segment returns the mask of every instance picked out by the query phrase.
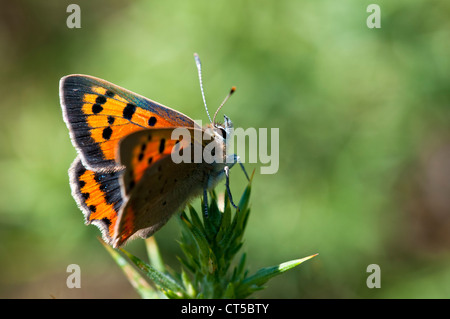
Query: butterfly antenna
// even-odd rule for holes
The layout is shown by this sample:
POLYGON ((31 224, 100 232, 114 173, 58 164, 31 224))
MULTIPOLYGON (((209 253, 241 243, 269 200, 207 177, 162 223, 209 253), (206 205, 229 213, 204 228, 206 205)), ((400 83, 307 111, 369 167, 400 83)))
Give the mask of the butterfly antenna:
POLYGON ((209 119, 212 124, 214 122, 212 121, 208 110, 204 93, 202 81, 201 64, 199 57, 197 53, 194 53, 194 56, 196 64, 198 70, 198 74, 200 86, 202 96, 205 108, 209 119))
POLYGON ((214 124, 215 123, 215 119, 219 111, 231 96, 234 92, 235 92, 236 88, 237 87, 233 86, 230 91, 225 98, 221 104, 216 111, 214 115, 212 123, 214 124))

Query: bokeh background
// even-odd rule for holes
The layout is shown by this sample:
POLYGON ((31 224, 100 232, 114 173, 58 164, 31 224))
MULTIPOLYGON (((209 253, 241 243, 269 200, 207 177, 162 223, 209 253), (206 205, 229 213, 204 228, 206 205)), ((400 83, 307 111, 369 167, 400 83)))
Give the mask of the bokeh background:
MULTIPOLYGON (((259 175, 258 164, 246 164, 248 171, 256 170, 252 198, 252 209, 243 250, 247 252, 250 271, 315 253, 319 256, 268 283, 268 288, 255 296, 267 298, 449 298, 450 294, 450 4, 447 0, 241 1, 234 0, 200 1, 77 1, 81 8, 81 29, 69 29, 66 25, 68 1, 0 1, 0 295, 4 298, 139 298, 98 240, 98 228, 83 225, 83 217, 70 194, 67 171, 76 154, 63 121, 58 96, 58 82, 62 76, 73 73, 88 74, 105 79, 176 109, 195 119, 207 119, 201 99, 193 53, 198 51, 203 63, 204 84, 208 103, 212 113, 233 84, 238 88, 223 110, 239 128, 280 128, 280 167, 275 175, 259 175), (368 29, 366 6, 372 2, 381 6, 381 29, 368 29), (381 289, 370 289, 366 287, 367 267, 370 263, 381 266, 381 289), (81 266, 81 289, 66 288, 67 266, 74 263, 81 266)), ((156 236, 164 258, 170 266, 177 268, 179 227, 173 219, 156 236)), ((246 185, 243 175, 236 167, 231 174, 232 192, 239 195, 246 185)), ((138 239, 127 247, 138 255, 144 248, 144 242, 138 239)))

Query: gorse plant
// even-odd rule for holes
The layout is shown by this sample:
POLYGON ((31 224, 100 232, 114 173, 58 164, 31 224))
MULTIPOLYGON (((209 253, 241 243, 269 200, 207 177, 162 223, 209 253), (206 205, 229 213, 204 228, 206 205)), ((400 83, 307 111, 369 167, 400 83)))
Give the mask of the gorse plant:
POLYGON ((181 236, 179 243, 184 256, 178 258, 181 264, 181 273, 170 271, 165 266, 153 237, 146 240, 149 262, 147 263, 123 249, 120 250, 130 259, 124 258, 119 252, 106 245, 105 246, 126 275, 128 279, 140 295, 145 298, 247 298, 256 291, 261 290, 269 279, 297 266, 316 255, 290 261, 271 267, 263 268, 250 275, 246 265, 246 254, 242 253, 237 263, 233 263, 234 258, 243 244, 243 237, 250 211, 249 202, 251 190, 251 184, 249 184, 242 195, 237 210, 233 213, 227 193, 225 191, 223 213, 219 208, 217 195, 214 191, 210 192, 211 198, 207 216, 203 210, 200 215, 192 206, 188 206, 189 213, 183 212, 178 219, 181 229, 181 236), (149 278, 154 285, 149 284, 145 277, 149 278), (137 271, 132 265, 137 266, 137 271))

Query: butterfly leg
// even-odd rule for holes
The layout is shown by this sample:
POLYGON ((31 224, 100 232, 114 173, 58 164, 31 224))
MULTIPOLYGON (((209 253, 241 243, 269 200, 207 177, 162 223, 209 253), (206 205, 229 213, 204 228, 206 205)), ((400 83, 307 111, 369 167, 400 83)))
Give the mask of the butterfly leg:
POLYGON ((204 217, 207 218, 208 216, 208 201, 207 190, 205 187, 203 190, 203 196, 204 212, 204 217))
POLYGON ((232 197, 232 196, 229 185, 229 167, 227 166, 225 166, 224 169, 226 180, 226 185, 225 183, 226 188, 229 198, 231 204, 235 209, 239 209, 238 208, 234 203, 232 197))
POLYGON ((248 181, 250 181, 250 179, 242 162, 241 161, 239 156, 235 154, 231 154, 233 155, 229 155, 227 159, 227 163, 231 163, 232 165, 230 167, 236 163, 238 163, 243 171, 248 181))
POLYGON ((239 156, 238 155, 234 155, 235 157, 236 162, 239 163, 239 164, 245 175, 248 181, 250 181, 250 179, 248 175, 242 162, 241 161, 239 156))

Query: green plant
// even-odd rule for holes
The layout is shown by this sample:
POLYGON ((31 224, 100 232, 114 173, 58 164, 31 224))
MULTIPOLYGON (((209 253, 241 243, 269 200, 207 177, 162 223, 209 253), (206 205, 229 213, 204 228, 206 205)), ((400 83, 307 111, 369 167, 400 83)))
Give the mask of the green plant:
POLYGON ((297 266, 303 262, 317 255, 317 254, 300 259, 289 261, 275 266, 263 268, 250 275, 246 266, 246 254, 243 252, 238 262, 233 264, 234 257, 243 245, 243 236, 250 212, 249 201, 251 190, 251 184, 249 184, 241 197, 237 210, 233 214, 228 196, 224 193, 224 207, 223 212, 219 209, 218 198, 214 191, 210 192, 211 198, 207 216, 202 212, 201 219, 199 214, 192 206, 188 206, 189 215, 184 211, 178 219, 181 227, 181 236, 179 243, 184 256, 178 258, 181 264, 181 274, 168 270, 165 266, 153 237, 146 240, 149 262, 147 263, 123 249, 119 249, 128 257, 131 263, 117 251, 105 245, 112 256, 125 273, 132 285, 143 298, 247 298, 256 291, 261 290, 269 279, 297 266), (149 277, 153 284, 153 288, 144 278, 149 277), (138 272, 131 264, 137 265, 138 272))

